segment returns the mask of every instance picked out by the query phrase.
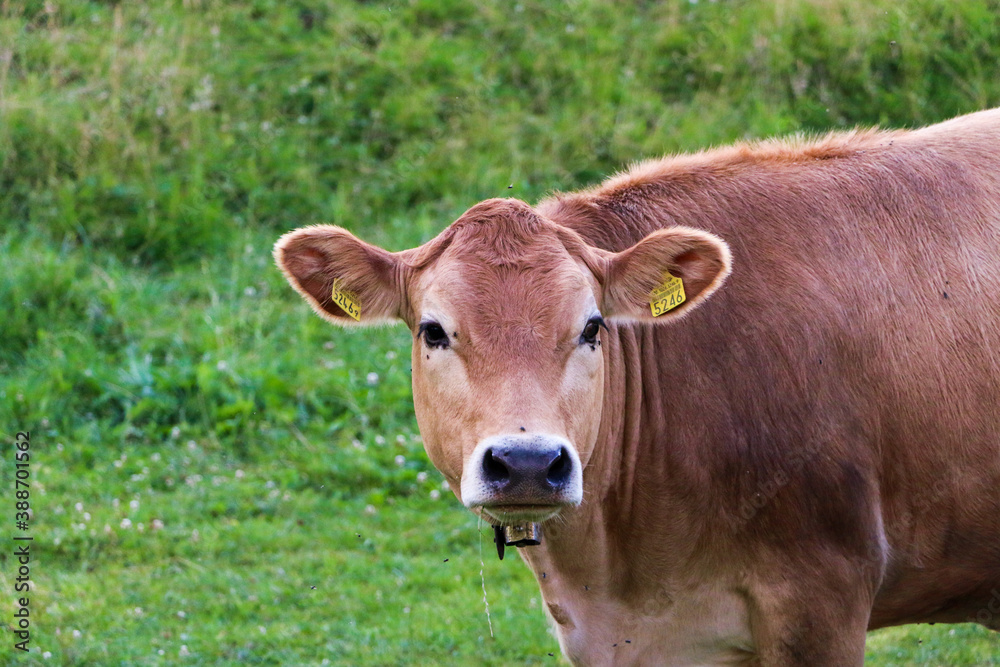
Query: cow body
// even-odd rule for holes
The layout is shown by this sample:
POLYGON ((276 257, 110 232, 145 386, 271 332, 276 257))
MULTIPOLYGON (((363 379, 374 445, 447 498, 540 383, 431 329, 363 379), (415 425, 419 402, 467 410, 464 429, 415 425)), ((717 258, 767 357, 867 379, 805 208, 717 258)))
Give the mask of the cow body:
MULTIPOLYGON (((550 198, 533 209, 512 200, 484 202, 421 249, 369 259, 404 298, 384 311, 414 329, 414 401, 429 453, 460 495, 479 494, 471 507, 496 523, 511 519, 545 520, 543 544, 520 551, 536 576, 565 654, 577 664, 860 665, 867 629, 913 622, 976 622, 1000 630, 1000 112, 991 110, 913 132, 852 132, 812 142, 769 142, 644 163, 592 190, 550 198), (650 241, 692 230, 664 261, 699 303, 663 325, 625 303, 640 282, 635 265, 650 241), (530 494, 500 501, 509 465, 500 456, 523 445, 547 456, 545 467, 582 477, 582 502, 571 499, 572 475, 560 475, 551 500, 530 494), (591 320, 595 308, 610 320, 597 345, 571 347, 556 322, 591 320), (443 320, 446 353, 422 332, 430 316, 443 320), (717 238, 729 243, 715 255, 696 244, 717 238), (487 390, 494 398, 489 408, 465 406, 487 390), (469 320, 455 315, 485 302, 496 302, 469 320), (561 299, 568 305, 543 313, 548 302, 561 299), (456 280, 469 301, 455 300, 456 280), (544 281, 531 272, 547 267, 544 281)), ((347 270, 325 248, 294 234, 279 243, 279 263, 319 313, 336 321, 343 315, 321 298, 330 281, 347 270)))

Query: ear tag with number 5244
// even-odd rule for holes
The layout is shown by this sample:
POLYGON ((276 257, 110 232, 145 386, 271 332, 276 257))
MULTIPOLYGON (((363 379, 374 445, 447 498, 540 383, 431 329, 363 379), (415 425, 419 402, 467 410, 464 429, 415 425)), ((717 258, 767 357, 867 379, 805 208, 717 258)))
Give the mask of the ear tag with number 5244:
POLYGON ((334 303, 347 313, 351 317, 356 321, 360 321, 361 306, 360 301, 355 293, 341 289, 341 279, 338 278, 333 281, 332 293, 331 297, 334 303))

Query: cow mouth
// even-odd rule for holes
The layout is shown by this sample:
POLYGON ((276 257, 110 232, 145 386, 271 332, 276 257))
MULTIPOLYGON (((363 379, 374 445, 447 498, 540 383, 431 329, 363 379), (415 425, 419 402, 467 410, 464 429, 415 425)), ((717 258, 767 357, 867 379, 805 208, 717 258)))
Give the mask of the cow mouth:
POLYGON ((502 505, 483 505, 482 510, 490 518, 496 521, 501 525, 511 525, 527 523, 539 523, 552 518, 558 514, 563 506, 555 504, 504 504, 502 505))

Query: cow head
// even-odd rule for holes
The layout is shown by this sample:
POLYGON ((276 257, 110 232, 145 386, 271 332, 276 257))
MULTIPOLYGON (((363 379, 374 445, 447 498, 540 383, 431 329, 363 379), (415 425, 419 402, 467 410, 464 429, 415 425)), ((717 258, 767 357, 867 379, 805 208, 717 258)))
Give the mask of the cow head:
POLYGON ((543 521, 584 499, 583 474, 597 442, 605 389, 602 340, 609 321, 667 322, 693 309, 720 285, 730 269, 727 245, 709 233, 678 227, 657 231, 621 253, 590 247, 579 235, 542 217, 526 204, 515 200, 490 200, 473 207, 435 239, 415 249, 395 253, 367 244, 337 226, 313 226, 288 233, 277 242, 274 257, 293 287, 300 292, 320 316, 341 326, 402 320, 413 334, 412 377, 416 417, 427 453, 463 503, 495 524, 543 521), (652 295, 667 282, 679 306, 651 308, 652 295), (678 278, 685 298, 676 299, 678 278), (667 312, 654 318, 653 309, 667 312))

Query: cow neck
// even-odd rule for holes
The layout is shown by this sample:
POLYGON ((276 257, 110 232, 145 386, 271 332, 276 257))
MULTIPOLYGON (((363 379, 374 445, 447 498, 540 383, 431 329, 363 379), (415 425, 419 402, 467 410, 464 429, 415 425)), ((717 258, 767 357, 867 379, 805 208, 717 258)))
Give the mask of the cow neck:
POLYGON ((633 597, 644 586, 652 582, 643 580, 643 561, 661 559, 663 535, 658 546, 647 542, 650 518, 662 528, 659 513, 671 504, 662 485, 653 490, 645 488, 651 477, 662 472, 662 462, 651 462, 649 426, 643 421, 656 411, 644 407, 643 400, 659 401, 658 381, 663 361, 657 357, 652 327, 613 324, 602 346, 605 359, 605 392, 597 444, 584 472, 585 502, 580 507, 545 525, 542 546, 520 550, 534 571, 544 592, 558 587, 617 598, 633 597))

